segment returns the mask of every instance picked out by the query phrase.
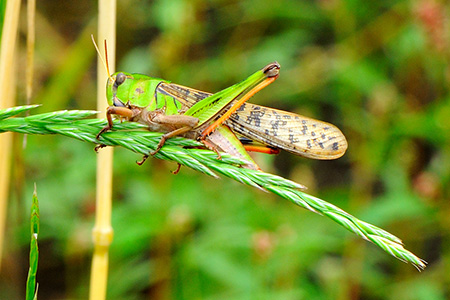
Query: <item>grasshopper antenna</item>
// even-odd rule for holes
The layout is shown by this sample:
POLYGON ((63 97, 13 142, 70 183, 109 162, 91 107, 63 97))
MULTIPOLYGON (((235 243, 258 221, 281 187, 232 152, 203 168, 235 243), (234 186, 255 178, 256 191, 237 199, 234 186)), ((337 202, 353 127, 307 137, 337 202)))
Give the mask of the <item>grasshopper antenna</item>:
POLYGON ((105 59, 103 58, 95 41, 93 34, 91 34, 91 38, 95 48, 105 68, 107 73, 110 80, 113 81, 111 74, 109 70, 108 60, 107 53, 107 44, 106 40, 104 41, 105 47, 105 59))

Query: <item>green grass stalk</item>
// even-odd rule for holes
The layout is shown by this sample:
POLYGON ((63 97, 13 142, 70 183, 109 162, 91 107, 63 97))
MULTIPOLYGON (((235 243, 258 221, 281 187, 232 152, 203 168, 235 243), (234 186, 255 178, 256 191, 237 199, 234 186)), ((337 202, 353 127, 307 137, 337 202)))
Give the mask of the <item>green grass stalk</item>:
MULTIPOLYGON (((373 225, 360 220, 336 206, 302 191, 303 186, 299 184, 281 177, 260 171, 246 169, 238 167, 246 162, 224 153, 221 160, 217 160, 217 154, 208 150, 191 148, 201 146, 201 143, 192 140, 176 137, 168 140, 165 145, 154 157, 159 159, 170 160, 211 176, 217 177, 217 173, 245 184, 274 193, 287 200, 299 206, 324 216, 339 224, 348 230, 373 243, 391 255, 404 262, 412 263, 419 271, 426 267, 426 262, 422 260, 404 248, 400 239, 386 231, 373 225)), ((11 131, 32 134, 59 134, 97 144, 96 135, 106 124, 105 119, 82 119, 97 114, 93 111, 62 111, 36 115, 23 118, 10 118, 11 116, 32 108, 34 106, 26 106, 0 111, 0 132, 11 131)), ((155 149, 160 139, 162 134, 143 130, 145 125, 129 122, 120 123, 118 122, 114 125, 115 131, 107 132, 102 135, 100 142, 108 146, 121 146, 137 153, 147 154, 155 149)))
POLYGON ((37 290, 36 279, 38 264, 38 258, 39 254, 38 249, 38 241, 37 243, 39 232, 39 204, 37 196, 36 187, 35 187, 32 199, 31 214, 30 218, 31 230, 30 254, 29 259, 29 264, 30 266, 27 279, 26 292, 26 300, 32 300, 37 298, 37 290))

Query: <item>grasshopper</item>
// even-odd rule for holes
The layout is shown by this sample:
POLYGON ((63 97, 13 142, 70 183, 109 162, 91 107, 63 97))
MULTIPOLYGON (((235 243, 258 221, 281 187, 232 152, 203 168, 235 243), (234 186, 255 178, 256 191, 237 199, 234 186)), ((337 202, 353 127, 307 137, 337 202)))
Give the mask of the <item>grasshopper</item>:
MULTIPOLYGON (((277 152, 273 148, 282 149, 298 155, 316 159, 334 159, 340 157, 345 153, 347 146, 346 139, 340 130, 332 124, 305 117, 292 113, 247 103, 248 99, 275 80, 279 74, 280 65, 275 62, 256 72, 243 81, 217 93, 211 94, 172 83, 168 81, 139 74, 117 72, 109 76, 107 83, 107 98, 109 106, 106 113, 108 124, 98 134, 96 138, 113 127, 112 115, 117 115, 127 120, 140 122, 148 125, 148 130, 164 133, 155 151, 149 154, 155 155, 169 137, 181 136, 202 141, 206 147, 217 152, 221 150, 249 161, 247 168, 259 169, 236 137, 234 132, 266 146, 262 152, 277 152)), ((107 61, 105 65, 108 71, 107 61)))
POLYGON ((185 105, 158 87, 163 84, 170 84, 170 82, 138 74, 119 72, 110 76, 107 85, 107 97, 109 106, 106 113, 108 121, 108 125, 102 129, 98 136, 112 128, 112 115, 118 115, 130 121, 134 121, 146 124, 149 130, 164 133, 155 151, 149 154, 154 155, 164 144, 167 139, 174 136, 181 136, 202 141, 206 147, 215 151, 219 154, 219 149, 250 161, 249 168, 259 169, 249 156, 238 140, 220 120, 216 120, 223 112, 225 107, 228 111, 236 109, 255 93, 273 81, 278 76, 279 64, 271 63, 242 82, 208 97, 191 105, 185 105), (146 90, 151 92, 146 94, 146 90))

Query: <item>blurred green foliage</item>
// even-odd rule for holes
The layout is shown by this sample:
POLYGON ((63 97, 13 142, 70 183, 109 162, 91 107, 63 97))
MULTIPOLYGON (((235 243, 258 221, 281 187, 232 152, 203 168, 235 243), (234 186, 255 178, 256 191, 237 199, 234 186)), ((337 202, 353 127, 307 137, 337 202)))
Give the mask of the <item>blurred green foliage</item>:
MULTIPOLYGON (((120 148, 115 152, 113 225, 115 232, 110 258, 108 299, 446 299, 450 297, 449 252, 450 106, 449 84, 450 6, 444 1, 365 1, 361 0, 275 1, 247 0, 241 1, 125 0, 118 3, 117 28, 117 70, 144 73, 198 89, 214 92, 239 81, 271 61, 277 60, 282 66, 280 79, 253 98, 252 102, 295 112, 336 124, 348 138, 349 148, 345 157, 335 161, 313 161, 283 153, 275 157, 257 156, 262 168, 307 185, 310 193, 337 205, 361 219, 381 227, 402 238, 407 248, 430 263, 421 274, 325 219, 270 195, 227 180, 216 180, 184 168, 176 177, 169 172, 177 166, 150 158, 142 168, 133 163, 141 158, 120 148)), ((85 299, 87 295, 92 248, 91 236, 95 198, 95 153, 92 146, 61 137, 29 136, 26 148, 22 149, 22 136, 17 136, 14 163, 13 194, 10 201, 7 231, 7 247, 0 282, 0 299, 23 299, 29 238, 27 200, 35 181, 40 191, 41 232, 40 236, 39 295, 42 299, 85 299)), ((40 112, 62 109, 95 109, 95 79, 94 48, 90 45, 89 34, 95 32, 96 3, 81 1, 37 1, 35 103, 43 103, 40 112)), ((24 102, 24 79, 19 84, 20 101, 24 102)), ((23 64, 19 70, 20 78, 26 77, 23 64)))

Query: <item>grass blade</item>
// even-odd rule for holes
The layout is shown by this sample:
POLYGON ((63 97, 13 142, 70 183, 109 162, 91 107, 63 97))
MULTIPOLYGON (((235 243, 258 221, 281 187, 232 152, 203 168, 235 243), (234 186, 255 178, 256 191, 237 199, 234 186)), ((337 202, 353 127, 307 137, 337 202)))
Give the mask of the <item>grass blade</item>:
POLYGON ((26 300, 31 300, 37 298, 37 293, 36 276, 37 272, 39 251, 38 250, 38 246, 39 222, 39 206, 36 189, 36 185, 35 187, 32 200, 30 223, 31 223, 31 237, 30 248, 29 263, 30 265, 27 279, 26 292, 26 300))
MULTIPOLYGON (((217 156, 214 152, 202 149, 186 148, 181 146, 194 147, 202 146, 199 142, 182 138, 173 138, 168 140, 163 148, 156 154, 155 158, 173 161, 208 175, 216 177, 215 172, 245 184, 269 191, 304 208, 327 217, 352 232, 373 243, 391 255, 403 261, 412 263, 419 271, 426 267, 426 262, 422 260, 404 248, 400 239, 389 233, 375 226, 362 221, 333 205, 323 200, 300 191, 304 186, 278 176, 258 171, 241 168, 238 165, 246 163, 223 153, 225 159, 217 160, 217 156)), ((95 135, 106 125, 106 120, 98 119, 77 120, 77 116, 83 118, 95 112, 86 111, 62 111, 22 118, 11 118, 0 121, 0 132, 9 131, 36 134, 60 134, 81 140, 96 143, 95 135), (41 115, 43 119, 39 121, 41 115)), ((145 155, 154 150, 158 143, 162 134, 141 130, 145 126, 135 123, 118 123, 113 126, 117 131, 108 132, 101 136, 101 143, 110 146, 121 146, 138 153, 145 155)))

